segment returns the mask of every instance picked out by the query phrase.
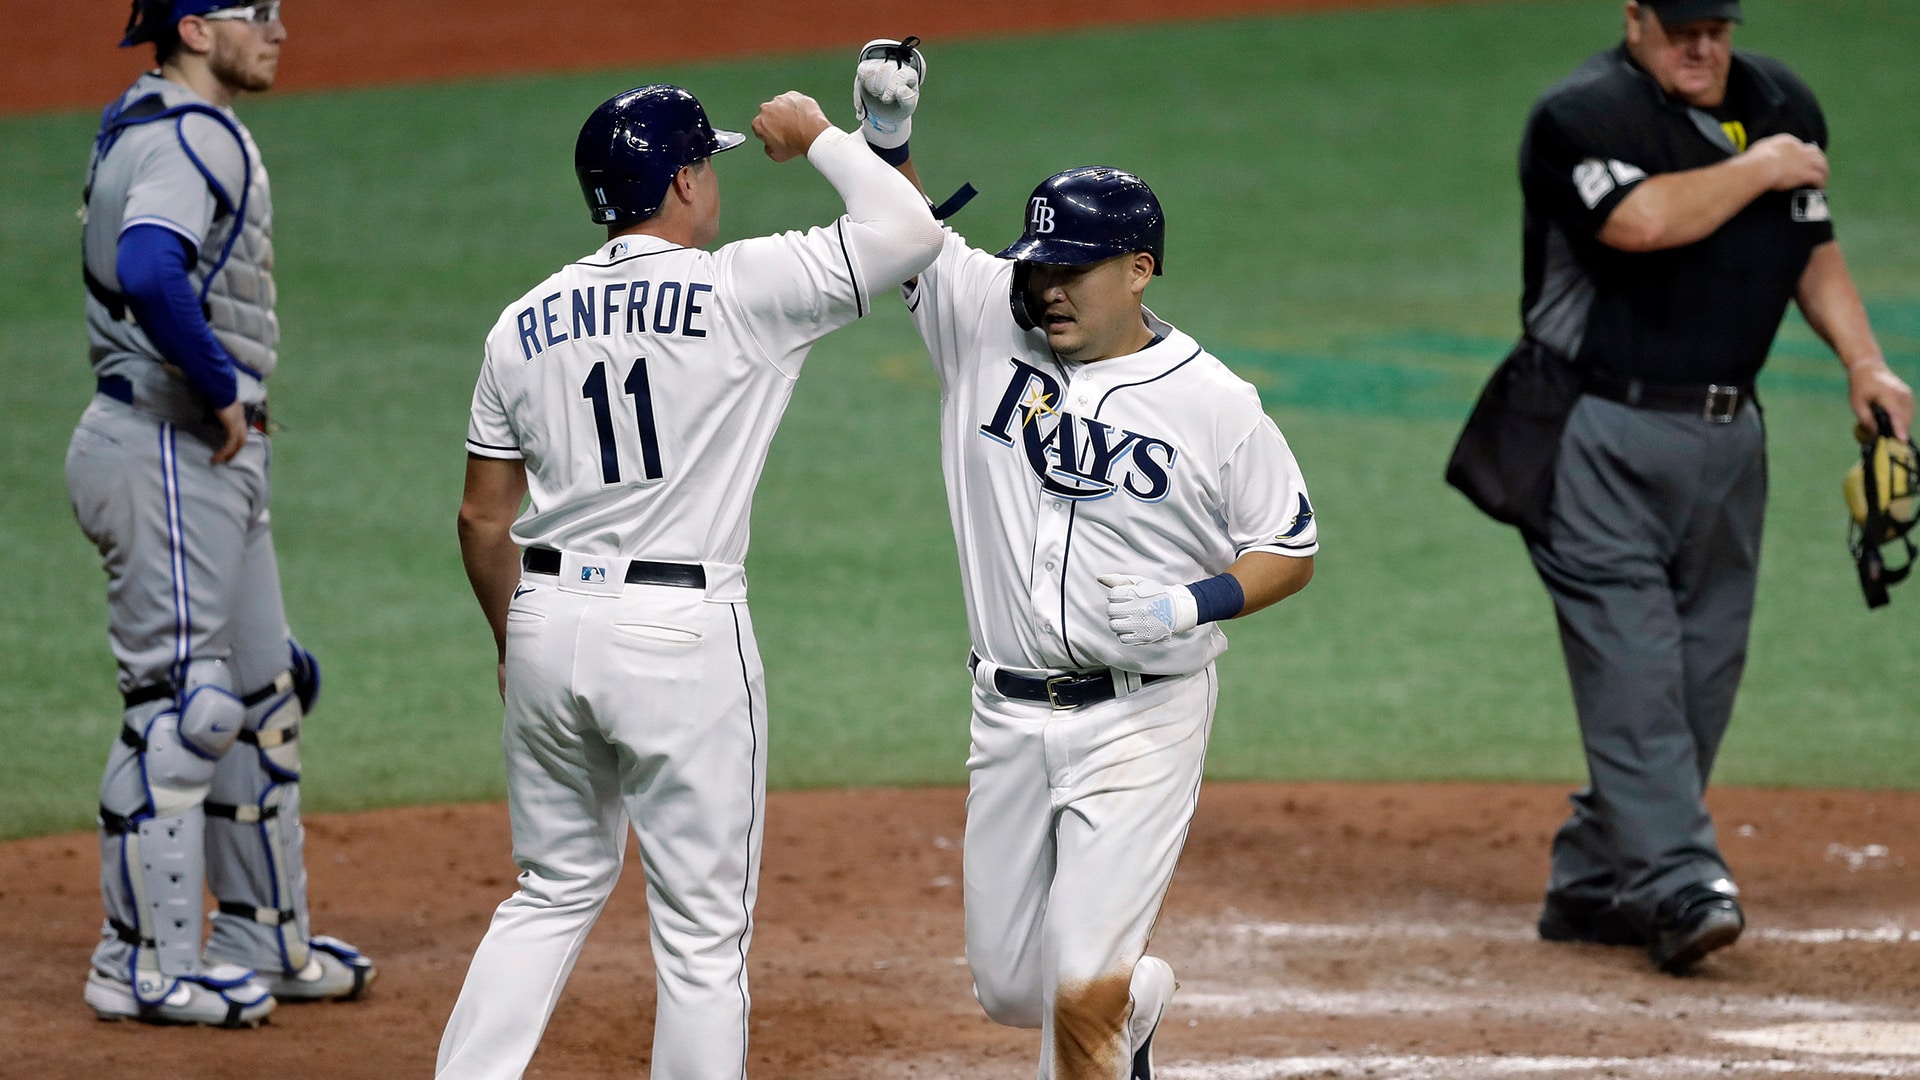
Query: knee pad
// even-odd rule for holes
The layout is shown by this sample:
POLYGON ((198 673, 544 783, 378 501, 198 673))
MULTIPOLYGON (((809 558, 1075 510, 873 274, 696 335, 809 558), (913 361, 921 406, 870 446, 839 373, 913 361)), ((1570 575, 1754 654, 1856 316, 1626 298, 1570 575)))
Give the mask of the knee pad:
MULTIPOLYGON (((177 692, 176 705, 152 714, 139 731, 130 725, 123 729, 122 740, 140 753, 151 813, 153 817, 172 818, 198 808, 205 798, 217 763, 239 736, 246 718, 246 709, 228 686, 223 661, 194 661, 189 665, 188 684, 177 692)), ((136 710, 130 710, 127 720, 133 721, 136 710)))

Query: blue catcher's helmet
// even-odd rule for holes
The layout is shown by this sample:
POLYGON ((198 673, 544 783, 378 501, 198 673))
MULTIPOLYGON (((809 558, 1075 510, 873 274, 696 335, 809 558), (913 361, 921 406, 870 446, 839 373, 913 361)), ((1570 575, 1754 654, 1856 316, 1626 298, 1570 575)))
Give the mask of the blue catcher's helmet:
POLYGON ((1016 260, 1010 299, 1015 321, 1026 331, 1037 327, 1027 306, 1027 264, 1083 265, 1134 252, 1147 252, 1154 258, 1154 275, 1163 273, 1164 216, 1158 200, 1147 185, 1131 173, 1105 166, 1084 166, 1057 173, 1036 187, 1027 202, 1025 227, 1020 239, 1000 252, 998 257, 1016 260))
POLYGON ((657 213, 678 170, 745 142, 743 133, 714 129, 697 99, 683 88, 665 83, 631 89, 601 104, 584 123, 575 146, 575 170, 594 222, 606 225, 628 225, 657 213))
POLYGON ((213 11, 239 6, 236 0, 131 0, 131 11, 120 47, 127 47, 152 42, 187 16, 206 14, 213 11))

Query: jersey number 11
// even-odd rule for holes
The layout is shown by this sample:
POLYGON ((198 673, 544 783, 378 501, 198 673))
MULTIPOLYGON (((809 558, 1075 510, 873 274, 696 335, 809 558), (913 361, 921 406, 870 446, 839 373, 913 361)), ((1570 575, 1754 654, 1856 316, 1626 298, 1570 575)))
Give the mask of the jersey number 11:
MULTIPOLYGON (((624 391, 633 399, 645 481, 656 481, 664 476, 654 415, 646 357, 638 357, 623 384, 624 391)), ((613 485, 622 482, 609 396, 606 361, 596 362, 582 387, 582 396, 592 403, 598 438, 603 485, 613 485)))

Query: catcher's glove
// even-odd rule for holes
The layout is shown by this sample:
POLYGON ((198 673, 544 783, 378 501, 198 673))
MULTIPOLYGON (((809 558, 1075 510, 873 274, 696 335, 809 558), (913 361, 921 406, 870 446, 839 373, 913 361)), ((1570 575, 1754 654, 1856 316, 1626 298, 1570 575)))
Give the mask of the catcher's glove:
POLYGON ((1911 534, 1920 518, 1920 450, 1910 438, 1905 443, 1895 438, 1890 416, 1877 404, 1872 408, 1878 432, 1857 428, 1855 433, 1861 444, 1861 461, 1849 468, 1843 480, 1843 491, 1853 518, 1848 539, 1869 609, 1888 604, 1887 587, 1906 579, 1913 567, 1917 547, 1911 534), (1905 561, 1897 566, 1888 567, 1880 548, 1896 542, 1905 548, 1905 561))

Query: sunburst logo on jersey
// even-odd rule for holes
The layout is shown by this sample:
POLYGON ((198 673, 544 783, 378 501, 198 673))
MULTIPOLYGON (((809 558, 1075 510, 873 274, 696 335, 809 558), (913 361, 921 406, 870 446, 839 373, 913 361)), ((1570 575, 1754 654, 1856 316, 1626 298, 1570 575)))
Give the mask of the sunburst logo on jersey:
POLYGON ((1722 121, 1721 127, 1735 147, 1737 153, 1744 153, 1748 147, 1748 135, 1742 121, 1722 121))
POLYGON ((1040 386, 1034 385, 1025 398, 1021 401, 1020 406, 1024 412, 1023 425, 1032 425, 1037 418, 1058 415, 1058 410, 1050 404, 1054 395, 1045 392, 1040 386))

